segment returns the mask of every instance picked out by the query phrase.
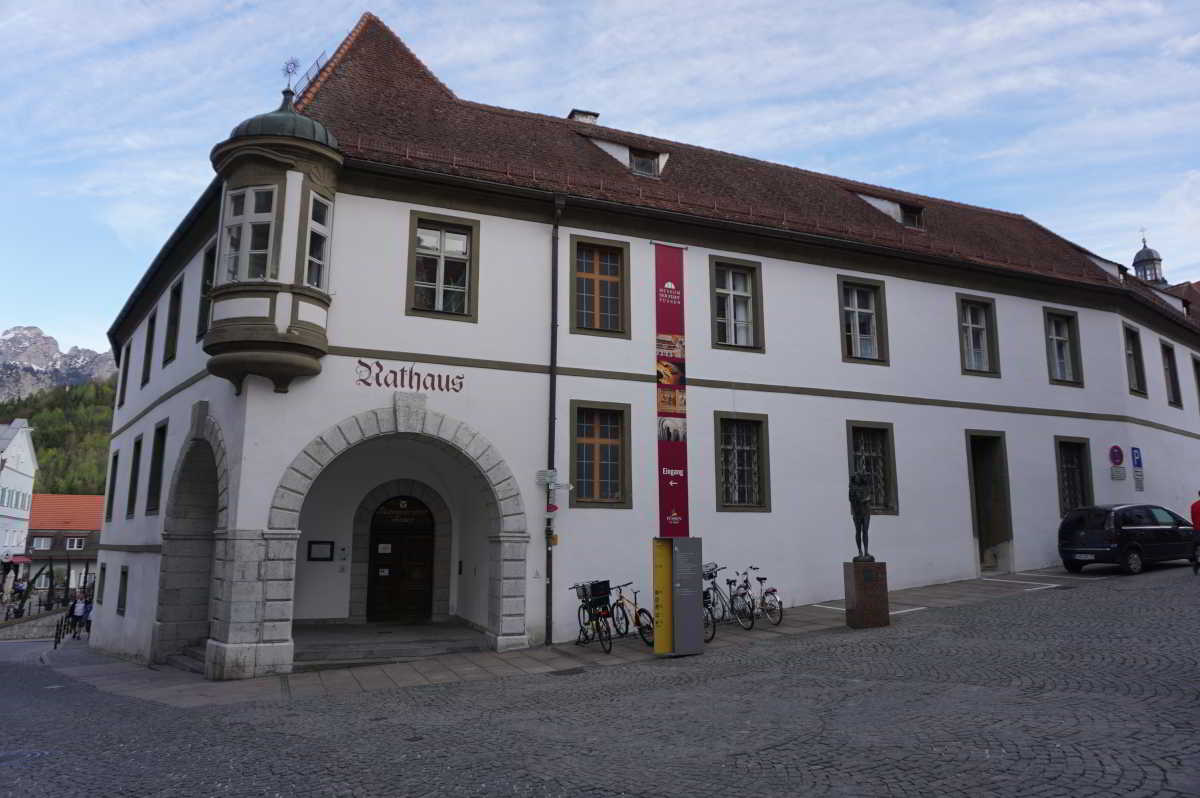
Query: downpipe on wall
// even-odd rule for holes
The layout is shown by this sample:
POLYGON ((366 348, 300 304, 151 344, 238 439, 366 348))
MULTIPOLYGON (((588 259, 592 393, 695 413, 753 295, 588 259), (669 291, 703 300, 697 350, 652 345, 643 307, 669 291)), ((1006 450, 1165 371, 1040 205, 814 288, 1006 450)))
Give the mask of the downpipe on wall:
MULTIPOLYGON (((555 471, 557 379, 558 307, 559 279, 559 227, 566 200, 562 195, 555 195, 554 200, 550 266, 551 271, 550 292, 549 371, 547 436, 547 471, 555 471)), ((545 519, 545 547, 546 551, 545 576, 545 620, 544 641, 547 646, 552 645, 553 612, 554 514, 548 510, 553 501, 554 489, 548 480, 545 497, 546 512, 545 519)))

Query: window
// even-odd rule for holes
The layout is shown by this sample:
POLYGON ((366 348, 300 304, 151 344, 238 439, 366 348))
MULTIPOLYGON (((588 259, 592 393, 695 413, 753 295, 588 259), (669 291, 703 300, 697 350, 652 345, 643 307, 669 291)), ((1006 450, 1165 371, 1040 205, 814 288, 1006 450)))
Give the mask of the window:
POLYGON ((770 512, 768 425, 766 415, 715 411, 716 483, 717 511, 749 511, 770 512))
POLYGON ((113 452, 111 459, 108 484, 108 491, 106 499, 105 521, 111 521, 116 489, 119 460, 119 452, 113 452))
POLYGON ((203 256, 202 275, 199 296, 197 327, 196 338, 200 339, 207 333, 211 311, 211 298, 210 293, 214 285, 216 265, 216 245, 212 244, 206 249, 203 256))
POLYGON ((326 289, 329 240, 332 221, 332 204, 313 193, 311 199, 306 276, 305 281, 307 285, 323 290, 326 289))
POLYGON ((473 220, 414 212, 410 216, 411 233, 406 314, 474 322, 477 317, 479 223, 473 220))
POLYGON ((80 551, 84 549, 86 544, 86 538, 80 537, 70 537, 66 539, 66 550, 71 551, 80 551))
MULTIPOLYGON (((1193 355, 1192 361, 1193 367, 1194 379, 1196 384, 1198 397, 1200 397, 1200 359, 1193 355)), ((1198 407, 1200 407, 1200 402, 1198 402, 1198 407)))
POLYGON ((989 298, 958 294, 959 341, 962 373, 966 375, 1000 377, 997 325, 993 300, 989 298))
POLYGON ((644 176, 658 176, 659 157, 658 153, 649 151, 630 148, 630 168, 633 173, 644 176))
POLYGON ((761 266, 757 263, 714 256, 710 256, 710 279, 712 287, 713 318, 712 341, 714 347, 757 352, 765 351, 762 306, 761 266))
POLYGON ((131 343, 127 342, 123 350, 121 361, 121 366, 120 385, 118 397, 118 407, 122 407, 125 403, 126 391, 129 373, 129 361, 131 353, 131 343))
POLYGON ((101 563, 99 566, 99 574, 97 582, 97 586, 94 599, 96 604, 102 604, 106 582, 106 563, 101 563))
POLYGON ((1052 384, 1083 387, 1083 378, 1078 335, 1077 315, 1072 311, 1052 310, 1048 308, 1044 310, 1044 317, 1049 378, 1052 384))
POLYGON ((920 229, 924 229, 923 218, 923 209, 917 206, 900 203, 901 221, 904 226, 920 229))
POLYGON ((139 478, 139 472, 142 447, 142 435, 135 438, 133 446, 132 457, 130 464, 129 481, 127 496, 127 517, 133 517, 135 512, 139 478))
POLYGON ((163 365, 167 365, 175 359, 177 351, 183 288, 183 281, 181 280, 172 287, 169 298, 167 326, 164 344, 163 365))
POLYGON ((1093 504, 1093 498, 1090 459, 1090 444, 1089 439, 1055 436, 1056 462, 1058 477, 1060 508, 1060 515, 1064 515, 1071 510, 1093 504))
POLYGON ((45 590, 50 587, 50 574, 42 572, 34 581, 34 589, 45 590))
POLYGON ((229 192, 226 205, 223 244, 223 281, 255 280, 278 279, 278 264, 271 259, 272 231, 274 215, 274 187, 255 187, 229 192))
POLYGON ((120 615, 125 615, 128 583, 128 566, 123 565, 120 570, 120 574, 116 612, 120 615))
POLYGON ((572 436, 571 481, 575 488, 570 497, 570 506, 575 507, 602 507, 631 508, 631 472, 629 458, 629 404, 571 401, 572 436))
POLYGON ((1142 350, 1139 331, 1135 328, 1128 325, 1123 325, 1125 356, 1130 393, 1144 397, 1148 395, 1144 369, 1142 350))
POLYGON ((893 438, 893 425, 889 423, 860 421, 847 421, 848 468, 849 475, 861 472, 866 475, 871 497, 870 501, 872 512, 878 514, 898 514, 898 496, 893 438))
POLYGON ((145 386, 150 381, 156 326, 156 313, 152 313, 147 320, 145 336, 144 355, 142 366, 141 386, 145 386))
POLYGON ((1122 529, 1136 528, 1141 527, 1148 527, 1156 525, 1150 508, 1143 506, 1124 508, 1118 514, 1117 522, 1122 529))
POLYGON ((159 509, 168 426, 168 422, 164 420, 155 427, 153 440, 145 510, 147 515, 156 514, 159 509))
POLYGON ((841 330, 844 361, 887 365, 888 359, 884 286, 882 282, 857 278, 838 277, 839 300, 841 305, 841 330))
POLYGON ((48 537, 34 537, 32 545, 32 549, 35 550, 42 551, 51 549, 52 542, 52 538, 48 537))
POLYGON ((1168 404, 1175 407, 1182 408, 1182 400, 1174 347, 1166 342, 1161 342, 1161 349, 1168 404))
POLYGON ((629 288, 627 276, 629 257, 629 243, 588 238, 574 235, 570 238, 574 264, 573 275, 574 279, 570 298, 571 332, 575 333, 630 338, 630 330, 627 321, 629 313, 629 288))

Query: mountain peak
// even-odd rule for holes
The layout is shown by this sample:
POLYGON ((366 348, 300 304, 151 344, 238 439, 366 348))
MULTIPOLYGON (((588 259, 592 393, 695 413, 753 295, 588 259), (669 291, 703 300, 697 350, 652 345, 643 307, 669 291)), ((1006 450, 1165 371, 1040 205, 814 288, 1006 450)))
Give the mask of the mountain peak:
POLYGON ((101 354, 87 348, 73 347, 65 354, 60 349, 56 339, 45 334, 40 327, 33 326, 14 326, 0 333, 0 400, 22 398, 38 390, 59 385, 76 385, 92 380, 104 380, 115 372, 115 363, 110 351, 101 354))

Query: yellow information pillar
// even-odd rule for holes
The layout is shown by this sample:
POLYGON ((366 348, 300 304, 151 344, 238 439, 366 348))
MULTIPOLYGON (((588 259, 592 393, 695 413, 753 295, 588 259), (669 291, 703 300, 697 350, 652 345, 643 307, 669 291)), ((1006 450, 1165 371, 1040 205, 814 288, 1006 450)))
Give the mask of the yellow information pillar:
POLYGON ((658 655, 668 655, 674 652, 673 616, 673 552, 671 540, 667 538, 652 538, 653 571, 654 652, 658 655))

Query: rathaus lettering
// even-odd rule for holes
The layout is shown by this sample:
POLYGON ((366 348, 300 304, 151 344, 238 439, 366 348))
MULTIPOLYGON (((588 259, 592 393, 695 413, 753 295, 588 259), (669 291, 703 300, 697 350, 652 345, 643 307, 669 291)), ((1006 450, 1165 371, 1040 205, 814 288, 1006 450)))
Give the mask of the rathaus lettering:
POLYGON ((462 392, 466 375, 461 374, 451 375, 417 371, 415 364, 397 369, 387 368, 378 360, 368 362, 360 359, 357 362, 355 384, 367 387, 398 388, 419 391, 462 392))

